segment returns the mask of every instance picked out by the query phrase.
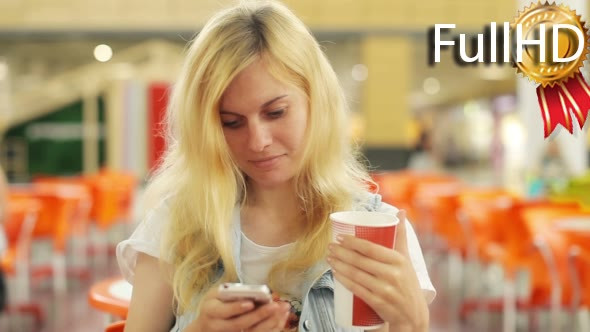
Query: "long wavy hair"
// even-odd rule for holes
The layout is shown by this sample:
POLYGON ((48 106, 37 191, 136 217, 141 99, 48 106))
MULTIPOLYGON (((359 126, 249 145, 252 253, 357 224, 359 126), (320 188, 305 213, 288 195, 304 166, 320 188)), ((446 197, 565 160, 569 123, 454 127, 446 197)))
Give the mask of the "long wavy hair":
POLYGON ((305 92, 309 105, 308 122, 300 171, 293 179, 297 196, 305 216, 303 231, 286 259, 275 264, 269 273, 269 287, 280 292, 285 288, 284 277, 300 275, 324 257, 331 235, 329 216, 331 212, 352 207, 355 200, 367 192, 366 183, 370 180, 347 135, 347 105, 342 89, 332 68, 317 42, 302 22, 285 6, 274 1, 244 2, 218 13, 208 21, 188 49, 182 72, 172 91, 166 118, 167 147, 162 162, 154 173, 147 190, 148 203, 166 196, 170 213, 162 243, 162 254, 173 266, 171 281, 179 311, 198 309, 197 295, 223 281, 236 281, 237 275, 236 266, 232 255, 231 224, 236 205, 244 202, 247 190, 246 178, 232 158, 224 136, 219 113, 220 99, 232 80, 239 72, 258 59, 264 58, 272 75, 278 79, 293 85, 305 92), (224 268, 221 278, 215 274, 221 262, 224 268))

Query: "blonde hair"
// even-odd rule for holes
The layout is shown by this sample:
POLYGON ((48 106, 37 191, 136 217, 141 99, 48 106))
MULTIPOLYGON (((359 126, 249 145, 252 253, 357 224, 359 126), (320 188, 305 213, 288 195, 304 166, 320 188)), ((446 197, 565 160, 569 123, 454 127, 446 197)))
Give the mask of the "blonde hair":
POLYGON ((169 194, 168 204, 170 216, 163 242, 163 257, 169 257, 173 267, 171 282, 180 312, 190 309, 199 309, 194 297, 220 281, 236 281, 237 273, 232 252, 231 230, 232 216, 237 203, 244 200, 247 184, 240 170, 232 159, 224 137, 218 110, 223 93, 236 75, 257 59, 264 58, 272 75, 301 89, 308 96, 309 114, 301 171, 294 179, 296 191, 306 218, 303 235, 298 239, 287 259, 274 265, 269 274, 269 286, 280 292, 286 287, 281 281, 287 276, 300 275, 324 257, 331 234, 328 218, 330 212, 351 207, 356 196, 366 193, 367 173, 357 160, 346 133, 347 105, 341 88, 333 70, 317 42, 301 21, 285 6, 273 1, 244 2, 220 12, 210 19, 189 48, 181 75, 172 92, 166 119, 167 148, 162 163, 154 174, 147 191, 149 198, 158 199, 169 194), (221 278, 215 274, 221 262, 225 268, 221 278))

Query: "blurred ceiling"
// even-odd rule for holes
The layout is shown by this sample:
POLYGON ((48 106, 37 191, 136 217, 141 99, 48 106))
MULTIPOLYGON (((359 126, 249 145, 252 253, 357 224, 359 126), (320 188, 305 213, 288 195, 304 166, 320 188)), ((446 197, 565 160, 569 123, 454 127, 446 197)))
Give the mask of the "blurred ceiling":
POLYGON ((81 38, 72 36, 57 36, 53 38, 38 38, 22 40, 6 39, 0 39, 0 59, 4 58, 8 63, 10 70, 10 75, 12 90, 21 92, 34 87, 39 83, 51 78, 56 75, 88 64, 97 63, 93 56, 94 48, 99 44, 108 43, 115 54, 130 47, 146 40, 142 39, 109 38, 99 37, 85 37, 81 38))
MULTIPOLYGON (((411 84, 412 90, 409 94, 409 99, 412 109, 418 110, 442 105, 459 103, 466 100, 486 97, 514 92, 516 73, 509 65, 500 66, 496 65, 487 66, 481 65, 462 67, 455 64, 450 51, 442 51, 441 62, 432 66, 428 65, 426 36, 414 33, 405 34, 413 44, 413 56, 411 84), (435 78, 439 83, 439 92, 432 94, 425 93, 424 83, 427 78, 435 78)), ((8 60, 12 74, 11 83, 13 90, 22 91, 51 76, 95 61, 92 54, 95 46, 102 43, 108 43, 116 54, 122 50, 145 40, 145 37, 138 35, 101 36, 97 35, 58 35, 25 39, 0 39, 0 58, 4 57, 8 60)), ((353 100, 360 98, 356 86, 360 82, 351 82, 349 69, 356 61, 360 61, 358 47, 361 37, 357 34, 336 34, 318 33, 317 36, 338 72, 345 88, 350 87, 349 92, 353 100)), ((165 40, 184 47, 191 36, 179 34, 169 34, 165 40)))
POLYGON ((489 65, 479 64, 472 66, 460 66, 454 62, 451 50, 445 50, 441 52, 441 62, 430 66, 428 62, 427 40, 425 35, 413 39, 414 47, 413 80, 412 85, 413 89, 410 98, 410 102, 414 109, 426 108, 437 105, 452 104, 471 99, 483 98, 497 95, 514 93, 516 84, 516 71, 508 64, 503 65, 493 64, 489 65), (427 78, 434 78, 439 81, 440 90, 434 94, 426 94, 424 85, 427 78))
MULTIPOLYGON (((116 54, 120 50, 146 40, 154 38, 165 39, 184 46, 198 28, 215 12, 235 0, 128 0, 124 1, 110 0, 0 0, 0 57, 8 57, 14 90, 25 89, 39 80, 81 65, 93 62, 92 51, 97 44, 108 43, 116 54)), ((316 33, 319 40, 330 40, 348 45, 342 47, 350 52, 332 51, 331 60, 340 70, 339 74, 353 101, 360 98, 360 82, 351 82, 350 67, 362 59, 348 41, 359 42, 365 34, 384 34, 407 37, 414 45, 414 62, 408 65, 412 68, 410 103, 414 109, 454 103, 469 99, 513 92, 516 76, 511 68, 458 67, 451 58, 449 52, 443 52, 443 62, 433 67, 427 66, 426 29, 435 22, 453 22, 468 29, 478 29, 491 21, 512 20, 517 4, 514 0, 442 0, 408 1, 374 0, 370 1, 348 0, 284 0, 316 33), (439 92, 428 94, 424 91, 424 81, 429 78, 429 83, 438 82, 439 92), (347 59, 335 59, 341 55, 351 57, 347 59)))
MULTIPOLYGON (((108 62, 100 62, 93 59, 95 43, 83 42, 79 43, 71 42, 50 44, 28 43, 19 44, 4 53, 11 72, 7 81, 0 79, 0 83, 10 82, 13 87, 0 106, 5 107, 0 114, 0 131, 11 126, 48 113, 73 102, 102 94, 119 81, 132 79, 136 82, 173 81, 182 61, 182 45, 158 40, 152 40, 132 45, 124 45, 120 43, 111 43, 116 52, 108 62)), ((6 89, 0 89, 0 92, 6 93, 6 89)), ((0 75, 7 75, 5 70, 0 75)))

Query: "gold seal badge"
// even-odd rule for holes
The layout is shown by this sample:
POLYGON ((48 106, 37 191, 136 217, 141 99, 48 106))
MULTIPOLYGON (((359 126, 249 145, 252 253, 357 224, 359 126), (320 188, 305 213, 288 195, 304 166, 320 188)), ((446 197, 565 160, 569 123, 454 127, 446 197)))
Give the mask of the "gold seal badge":
POLYGON ((516 32, 516 25, 520 24, 522 28, 522 40, 539 39, 540 25, 545 24, 545 62, 539 61, 540 47, 536 45, 525 45, 522 51, 522 61, 517 61, 516 51, 512 52, 514 63, 518 71, 543 87, 552 86, 557 83, 565 82, 579 72, 588 54, 588 47, 587 30, 580 18, 575 11, 570 9, 566 6, 548 3, 537 3, 525 8, 517 17, 512 28, 516 32), (561 28, 558 32, 558 41, 553 41, 552 31, 555 24, 568 24, 574 26, 583 32, 584 40, 579 40, 578 36, 570 30, 561 28), (568 62, 553 62, 553 49, 552 42, 558 42, 558 56, 563 59, 573 56, 578 49, 579 43, 584 43, 583 50, 580 56, 568 62))

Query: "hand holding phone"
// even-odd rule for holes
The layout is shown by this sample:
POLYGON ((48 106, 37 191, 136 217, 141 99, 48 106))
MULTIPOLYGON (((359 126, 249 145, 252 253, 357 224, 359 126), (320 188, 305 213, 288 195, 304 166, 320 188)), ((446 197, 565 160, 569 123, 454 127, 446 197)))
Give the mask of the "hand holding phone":
POLYGON ((267 286, 261 285, 223 284, 219 287, 212 288, 204 295, 199 315, 185 330, 193 332, 221 332, 247 330, 255 332, 264 332, 274 330, 280 330, 285 327, 290 311, 290 305, 286 303, 280 303, 272 301, 271 293, 267 286))
POLYGON ((239 283, 224 283, 219 286, 218 293, 218 298, 222 301, 226 302, 244 300, 250 300, 258 305, 269 303, 272 299, 270 289, 265 285, 250 285, 239 283))

